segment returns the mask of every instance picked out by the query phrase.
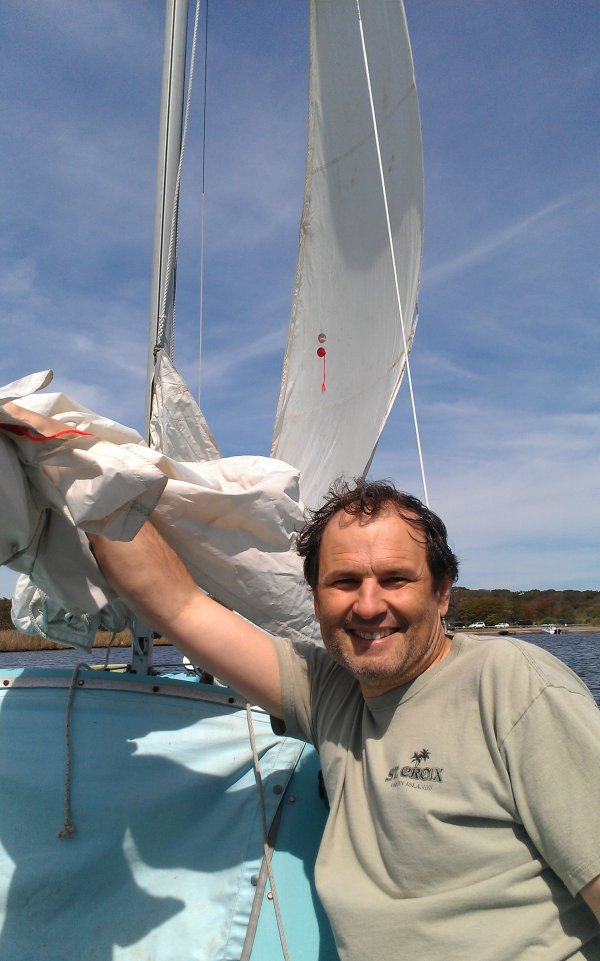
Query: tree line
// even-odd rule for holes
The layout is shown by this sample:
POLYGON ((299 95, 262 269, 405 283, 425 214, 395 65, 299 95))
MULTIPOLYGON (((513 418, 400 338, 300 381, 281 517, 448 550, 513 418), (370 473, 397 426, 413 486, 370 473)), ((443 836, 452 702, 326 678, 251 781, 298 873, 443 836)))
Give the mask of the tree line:
MULTIPOLYGON (((546 623, 567 624, 600 624, 600 591, 554 590, 535 590, 515 592, 503 589, 485 590, 474 590, 458 586, 453 589, 447 620, 449 624, 461 624, 468 625, 475 622, 485 622, 488 626, 500 623, 514 624, 519 623, 542 624, 546 623)), ((0 630, 8 630, 13 628, 10 616, 10 600, 0 598, 0 630)))
POLYGON ((511 591, 504 589, 476 590, 460 587, 454 587, 447 621, 451 624, 469 624, 484 621, 488 626, 500 623, 517 624, 600 624, 600 591, 588 590, 545 590, 511 591))

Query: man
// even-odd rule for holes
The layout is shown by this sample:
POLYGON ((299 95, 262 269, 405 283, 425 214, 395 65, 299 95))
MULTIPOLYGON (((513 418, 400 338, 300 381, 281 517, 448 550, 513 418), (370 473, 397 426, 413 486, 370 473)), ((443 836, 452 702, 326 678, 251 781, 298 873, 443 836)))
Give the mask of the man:
MULTIPOLYGON (((284 723, 289 732, 314 742, 319 751, 331 810, 316 868, 317 886, 332 923, 340 956, 345 961, 381 961, 396 957, 446 961, 600 961, 600 763, 600 714, 584 684, 557 660, 532 645, 509 638, 447 637, 442 623, 458 568, 442 522, 418 501, 386 484, 360 482, 336 490, 300 535, 299 544, 326 650, 309 645, 302 649, 270 636, 200 592, 182 563, 149 523, 127 544, 89 535, 93 551, 107 578, 135 612, 209 672, 218 675, 284 723)), ((54 423, 26 412, 34 427, 52 432, 54 423)))
POLYGON ((273 638, 201 595, 180 562, 148 524, 130 545, 90 537, 99 565, 133 609, 207 670, 222 677, 284 722, 289 732, 314 742, 319 750, 331 809, 316 869, 318 889, 331 920, 341 958, 356 961, 394 957, 479 961, 599 959, 600 877, 600 714, 584 684, 557 660, 536 647, 508 638, 447 637, 442 623, 458 568, 442 522, 415 499, 387 485, 361 482, 336 491, 299 536, 299 546, 326 648, 301 648, 273 638))

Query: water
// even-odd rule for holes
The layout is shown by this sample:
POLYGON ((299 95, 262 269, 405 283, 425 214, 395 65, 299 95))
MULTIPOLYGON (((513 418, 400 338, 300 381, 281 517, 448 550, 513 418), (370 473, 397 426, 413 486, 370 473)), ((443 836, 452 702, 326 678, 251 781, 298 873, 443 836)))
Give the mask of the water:
MULTIPOLYGON (((92 664, 103 664, 106 657, 106 649, 100 648, 95 648, 88 652, 84 652, 72 649, 60 649, 40 651, 25 651, 0 653, 0 669, 4 667, 36 667, 73 668, 82 661, 92 664)), ((175 647, 167 645, 158 645, 154 646, 153 663, 159 673, 184 671, 181 654, 175 647)), ((118 647, 110 649, 110 663, 117 664, 126 664, 130 662, 132 653, 131 647, 118 647)))
MULTIPOLYGON (((516 635, 543 648, 558 657, 579 675, 588 686, 600 707, 600 634, 587 634, 569 633, 558 635, 550 635, 542 632, 538 634, 516 635)), ((70 649, 48 651, 0 653, 0 667, 73 667, 82 660, 96 664, 103 664, 106 654, 105 650, 97 648, 87 654, 70 649)), ((154 664, 159 673, 183 671, 181 654, 172 646, 163 645, 154 647, 154 664)), ((111 651, 110 658, 111 662, 120 664, 129 662, 131 658, 131 648, 116 648, 111 651)))
POLYGON ((578 674, 590 689, 600 707, 600 633, 588 634, 568 633, 557 635, 550 635, 542 632, 538 634, 520 635, 522 639, 536 644, 556 656, 578 674))

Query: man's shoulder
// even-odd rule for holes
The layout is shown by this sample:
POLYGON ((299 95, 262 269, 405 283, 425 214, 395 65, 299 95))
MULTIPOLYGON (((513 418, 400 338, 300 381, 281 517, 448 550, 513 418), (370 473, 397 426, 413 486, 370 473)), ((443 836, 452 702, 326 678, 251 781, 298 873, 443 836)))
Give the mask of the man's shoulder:
POLYGON ((481 684, 501 695, 510 691, 510 699, 514 704, 518 699, 519 693, 525 698, 533 699, 545 690, 556 690, 593 699, 587 687, 578 675, 557 657, 534 643, 512 636, 478 635, 466 634, 455 635, 454 642, 460 646, 461 659, 463 670, 469 661, 472 669, 479 677, 481 684))
POLYGON ((468 643, 474 650, 479 642, 482 658, 489 659, 491 663, 503 666, 513 664, 521 669, 525 666, 537 674, 544 683, 564 687, 574 686, 578 690, 586 687, 577 674, 555 655, 534 643, 515 636, 502 636, 486 635, 482 636, 466 635, 470 639, 468 643))
POLYGON ((278 639, 278 643, 283 646, 284 656, 290 663, 295 664, 307 672, 312 684, 320 686, 333 684, 351 687, 358 686, 349 671, 333 660, 323 645, 308 641, 284 640, 278 639))

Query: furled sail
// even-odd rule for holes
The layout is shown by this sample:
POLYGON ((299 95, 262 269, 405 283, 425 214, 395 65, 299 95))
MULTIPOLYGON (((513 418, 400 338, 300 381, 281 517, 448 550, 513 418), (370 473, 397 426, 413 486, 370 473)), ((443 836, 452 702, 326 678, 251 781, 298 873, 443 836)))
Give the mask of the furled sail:
POLYGON ((306 505, 315 507, 335 476, 359 476, 366 470, 400 385, 406 361, 401 323, 409 350, 414 334, 423 237, 423 180, 420 123, 410 44, 401 0, 311 0, 309 143, 299 252, 291 321, 271 454, 300 470, 300 494, 306 505), (361 39, 361 16, 377 131, 375 135, 361 39), (380 147, 384 189, 376 144, 380 147))
POLYGON ((302 523, 296 470, 272 458, 245 456, 186 463, 147 447, 135 431, 97 414, 62 394, 26 394, 28 387, 35 389, 47 385, 51 372, 41 372, 0 389, 0 561, 23 574, 13 604, 13 617, 21 630, 85 648, 90 647, 99 622, 115 624, 122 611, 106 611, 115 598, 90 552, 85 532, 96 532, 117 540, 130 540, 151 513, 155 525, 183 560, 193 577, 208 593, 269 632, 299 639, 320 639, 309 592, 303 578, 301 561, 295 550, 295 532, 302 523), (23 407, 55 418, 67 428, 41 442, 5 410, 4 401, 17 398, 23 407))
POLYGON ((213 436, 203 414, 185 383, 166 352, 161 349, 158 354, 154 369, 154 376, 149 428, 150 447, 160 450, 167 456, 179 461, 200 462, 219 459, 221 455, 213 436))

